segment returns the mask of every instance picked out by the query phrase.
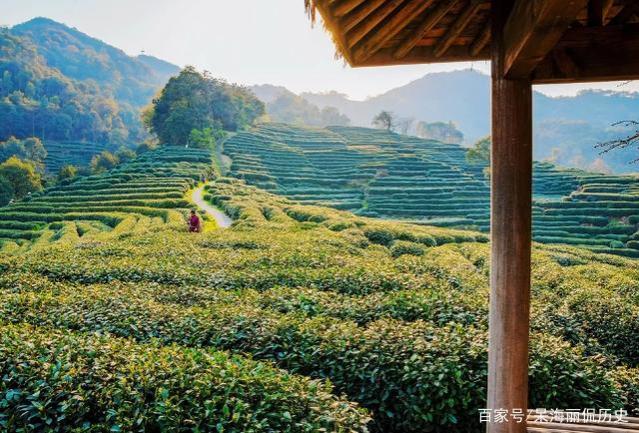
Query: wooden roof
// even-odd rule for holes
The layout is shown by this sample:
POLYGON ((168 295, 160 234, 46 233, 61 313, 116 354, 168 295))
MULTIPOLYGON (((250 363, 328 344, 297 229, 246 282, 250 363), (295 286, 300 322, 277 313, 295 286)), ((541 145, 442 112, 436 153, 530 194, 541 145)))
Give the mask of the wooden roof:
MULTIPOLYGON (((637 76, 636 57, 639 52, 639 0, 514 0, 508 24, 502 31, 512 49, 505 53, 508 75, 532 76, 535 83, 620 79, 637 76), (615 55, 616 59, 612 73, 607 73, 603 66, 615 55), (623 65, 625 60, 633 61, 634 66, 623 65), (580 71, 593 67, 595 71, 580 71)), ((319 12, 327 29, 332 35, 338 51, 351 66, 374 66, 461 61, 490 60, 491 34, 491 0, 305 0, 310 13, 319 12)))

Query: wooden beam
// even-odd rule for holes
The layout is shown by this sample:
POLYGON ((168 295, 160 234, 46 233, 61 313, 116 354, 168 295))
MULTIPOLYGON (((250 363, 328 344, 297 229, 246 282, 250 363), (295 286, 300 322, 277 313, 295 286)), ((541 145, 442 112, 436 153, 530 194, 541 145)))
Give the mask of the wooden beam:
POLYGON ((624 6, 620 12, 610 21, 609 25, 618 25, 627 23, 632 17, 639 13, 639 3, 635 2, 630 2, 624 6))
POLYGON ((366 0, 342 0, 337 3, 333 9, 333 15, 337 17, 341 17, 350 12, 366 0))
POLYGON ((398 9, 405 0, 387 0, 379 7, 362 21, 359 25, 351 30, 347 35, 347 40, 350 49, 367 35, 379 24, 392 13, 398 9))
POLYGON ((340 26, 343 30, 344 34, 349 31, 361 22, 368 16, 372 13, 380 6, 386 1, 384 0, 368 0, 359 7, 351 12, 340 20, 340 26))
POLYGON ((474 56, 478 55, 486 46, 490 40, 491 36, 491 23, 490 18, 475 39, 473 41, 470 47, 470 55, 474 56))
POLYGON ((484 60, 490 60, 490 54, 487 46, 475 56, 471 55, 468 46, 453 46, 443 55, 435 58, 434 47, 430 46, 417 46, 410 51, 407 55, 400 59, 394 57, 393 48, 386 48, 382 49, 364 61, 350 64, 355 67, 387 66, 392 65, 405 65, 452 62, 460 62, 484 60))
POLYGON ((512 11, 504 28, 504 50, 503 75, 512 78, 528 78, 537 65, 557 43, 563 34, 577 16, 588 4, 588 0, 516 0, 512 11))
POLYGON ((436 57, 440 57, 447 51, 457 38, 463 31, 478 11, 481 6, 481 0, 471 0, 467 6, 464 9, 462 13, 448 30, 446 34, 439 42, 436 47, 434 52, 436 57))
POLYGON ((436 26, 447 13, 451 10, 458 0, 442 0, 433 11, 428 14, 411 36, 402 42, 394 53, 394 57, 397 59, 403 59, 417 44, 424 36, 426 33, 436 26))
POLYGON ((428 8, 432 5, 433 0, 411 0, 380 29, 371 36, 362 41, 360 45, 353 51, 353 56, 356 61, 363 61, 377 52, 386 43, 400 32, 428 8))
POLYGON ((539 65, 532 75, 533 83, 538 84, 565 83, 595 81, 611 81, 639 79, 639 24, 622 25, 598 27, 586 27, 568 30, 557 46, 539 65), (572 65, 564 66, 566 56, 569 56, 572 65))
MULTIPOLYGON (((505 42, 502 30, 512 3, 507 0, 492 0, 492 138, 491 161, 491 246, 488 386, 487 409, 504 409, 511 415, 514 408, 527 413, 528 401, 528 357, 531 257, 532 175, 532 87, 529 79, 510 79, 503 75, 505 42)), ((510 419, 505 423, 494 422, 487 425, 487 433, 526 433, 526 425, 510 419)))
POLYGON ((612 4, 612 0, 590 0, 588 7, 588 25, 593 27, 605 25, 606 15, 608 11, 612 4))

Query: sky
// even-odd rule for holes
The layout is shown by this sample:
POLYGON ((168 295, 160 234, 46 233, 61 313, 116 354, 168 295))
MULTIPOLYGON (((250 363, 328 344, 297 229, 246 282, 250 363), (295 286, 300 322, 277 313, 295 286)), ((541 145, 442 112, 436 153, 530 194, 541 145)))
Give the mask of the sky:
MULTIPOLYGON (((353 99, 364 99, 411 82, 428 73, 471 68, 489 74, 489 63, 485 62, 367 68, 350 68, 334 58, 335 49, 329 36, 318 23, 312 28, 305 14, 303 0, 35 0, 0 0, 0 25, 12 26, 38 16, 44 16, 66 24, 134 55, 144 52, 181 66, 191 65, 233 82, 250 85, 267 83, 284 86, 297 93, 305 91, 321 92, 335 90, 348 95, 353 99)), ((639 91, 639 83, 602 83, 587 85, 569 85, 539 86, 535 89, 552 96, 573 95, 578 91, 587 88, 631 91, 639 91)))

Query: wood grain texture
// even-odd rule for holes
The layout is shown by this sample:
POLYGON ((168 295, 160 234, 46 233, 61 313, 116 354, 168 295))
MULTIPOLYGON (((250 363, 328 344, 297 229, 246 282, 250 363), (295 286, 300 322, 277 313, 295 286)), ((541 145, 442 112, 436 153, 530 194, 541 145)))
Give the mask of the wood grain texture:
MULTIPOLYGON (((493 29, 492 40, 492 123, 491 176, 491 250, 489 334, 488 408, 522 409, 526 411, 528 404, 528 356, 531 256, 532 172, 532 86, 528 79, 510 79, 503 76, 504 46, 503 34, 500 30, 505 22, 511 3, 507 0, 494 0, 492 15, 493 29)), ((504 423, 488 423, 487 433, 526 433, 525 423, 504 423)))
POLYGON ((353 56, 356 62, 360 62, 365 60, 377 52, 388 41, 398 34, 428 8, 432 5, 433 0, 411 0, 408 4, 404 5, 398 13, 394 14, 384 26, 377 31, 365 38, 353 51, 353 56))
POLYGON ((627 24, 625 25, 610 25, 603 27, 583 27, 568 30, 550 53, 537 67, 533 73, 532 79, 535 84, 570 83, 579 82, 632 80, 639 78, 639 24, 627 24))
POLYGON ((428 32, 437 25, 446 14, 454 7, 458 0, 443 0, 431 11, 429 11, 425 18, 421 22, 413 33, 403 41, 400 44, 394 53, 393 57, 397 59, 403 59, 412 50, 423 37, 428 32))
POLYGON ((557 43, 573 21, 588 6, 588 0, 516 0, 511 13, 504 27, 504 53, 503 74, 511 78, 520 78, 529 77, 531 73, 557 43))

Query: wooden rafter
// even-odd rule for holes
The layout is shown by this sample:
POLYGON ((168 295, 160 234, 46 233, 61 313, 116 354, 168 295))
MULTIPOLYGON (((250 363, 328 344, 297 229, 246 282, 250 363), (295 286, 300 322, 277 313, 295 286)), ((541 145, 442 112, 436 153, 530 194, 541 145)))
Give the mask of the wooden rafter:
POLYGON ((607 13, 613 2, 612 0, 590 0, 588 7, 588 26, 603 26, 605 23, 607 13))
POLYGON ((639 3, 635 2, 630 2, 624 6, 620 12, 610 21, 610 25, 626 24, 629 20, 639 12, 639 3))
POLYGON ((338 2, 337 2, 333 10, 333 14, 337 17, 341 17, 350 12, 366 0, 343 0, 338 2))
POLYGON ((356 27, 351 30, 347 35, 348 46, 351 48, 361 40, 379 24, 391 14, 399 8, 405 0, 386 0, 383 4, 376 9, 363 21, 356 27))
MULTIPOLYGON (((355 63, 355 66, 361 67, 384 66, 391 64, 396 65, 405 65, 420 64, 432 62, 435 57, 433 46, 415 46, 407 55, 400 59, 396 59, 394 56, 393 48, 384 48, 363 62, 359 63, 355 63)), ((472 56, 466 46, 452 46, 447 50, 445 54, 436 59, 439 62, 461 62, 483 60, 489 60, 490 54, 487 46, 480 51, 476 56, 472 56)))
POLYGON ((356 9, 352 11, 347 15, 342 18, 340 22, 343 32, 349 32, 350 30, 361 22, 372 13, 380 6, 384 4, 385 0, 370 0, 365 2, 356 9))
POLYGON ((476 37, 471 44, 470 48, 470 52, 471 56, 477 56, 486 46, 489 42, 491 37, 491 22, 489 19, 481 31, 476 37))
POLYGON ((505 54, 503 75, 512 78, 522 78, 529 77, 533 70, 546 56, 561 38, 563 34, 577 16, 588 4, 588 0, 516 0, 511 13, 504 28, 505 54))
POLYGON ((434 52, 435 57, 439 58, 448 50, 470 22, 481 7, 481 0, 471 0, 462 13, 448 30, 445 36, 440 40, 435 49, 434 52))
POLYGON ((615 81, 639 78, 639 24, 622 25, 593 28, 585 27, 568 30, 559 43, 543 61, 533 73, 533 81, 538 84, 564 83, 594 81, 615 81))
POLYGON ((356 48, 353 52, 353 56, 356 62, 362 62, 380 50, 386 42, 393 38, 429 7, 431 6, 433 0, 412 0, 407 4, 386 23, 384 27, 372 35, 366 37, 356 48))
POLYGON ((414 32, 406 39, 401 43, 394 53, 394 57, 397 59, 402 59, 413 49, 426 33, 436 26, 441 20, 454 6, 458 0, 442 0, 433 11, 429 13, 414 32))

